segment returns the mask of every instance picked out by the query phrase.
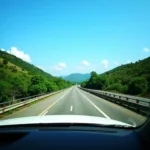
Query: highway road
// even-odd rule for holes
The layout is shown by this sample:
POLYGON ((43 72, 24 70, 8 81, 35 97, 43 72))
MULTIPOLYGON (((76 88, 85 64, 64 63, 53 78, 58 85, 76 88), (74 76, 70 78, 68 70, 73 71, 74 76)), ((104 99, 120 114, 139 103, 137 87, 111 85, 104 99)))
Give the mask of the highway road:
POLYGON ((144 122, 146 118, 132 111, 115 104, 110 102, 91 94, 80 89, 76 86, 74 86, 70 88, 65 90, 64 91, 57 94, 51 96, 28 107, 26 107, 6 117, 3 119, 14 118, 32 116, 55 115, 78 115, 97 116, 120 121, 131 124, 135 124, 138 125, 144 122))

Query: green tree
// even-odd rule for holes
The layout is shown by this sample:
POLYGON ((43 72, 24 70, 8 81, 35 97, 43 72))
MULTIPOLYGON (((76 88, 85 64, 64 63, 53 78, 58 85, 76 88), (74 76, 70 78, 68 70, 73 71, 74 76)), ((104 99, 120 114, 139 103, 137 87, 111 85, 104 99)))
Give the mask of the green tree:
POLYGON ((89 81, 86 86, 87 88, 96 89, 98 88, 97 82, 98 76, 96 72, 92 71, 91 73, 91 77, 90 77, 89 81))
POLYGON ((5 59, 3 59, 3 64, 6 65, 8 64, 8 61, 5 59))
POLYGON ((34 85, 39 84, 45 81, 44 80, 41 76, 33 76, 31 79, 31 85, 34 85))
POLYGON ((47 88, 46 84, 47 84, 44 79, 40 76, 33 76, 31 79, 31 83, 29 87, 29 90, 28 91, 30 95, 34 95, 42 93, 46 93, 47 92, 47 88))
POLYGON ((43 84, 38 84, 30 86, 29 91, 30 95, 36 95, 42 93, 46 93, 47 89, 43 84))
POLYGON ((85 88, 88 82, 89 81, 85 81, 81 83, 81 87, 85 88))
POLYGON ((8 101, 9 97, 8 96, 8 92, 9 84, 6 82, 1 80, 0 83, 0 103, 8 101))
POLYGON ((27 92, 27 87, 25 83, 26 82, 22 82, 24 81, 19 77, 18 76, 16 77, 11 77, 9 80, 10 85, 11 85, 9 90, 10 96, 11 94, 12 99, 14 99, 19 96, 20 96, 25 93, 27 92))
POLYGON ((106 88, 109 84, 109 78, 107 76, 103 75, 100 76, 100 74, 97 78, 97 88, 101 90, 106 89, 106 88))
POLYGON ((16 73, 17 71, 17 70, 16 66, 13 66, 12 71, 12 72, 16 73))
POLYGON ((122 85, 121 83, 116 83, 112 84, 106 88, 106 90, 115 91, 120 93, 124 93, 127 92, 128 88, 126 85, 122 85))
POLYGON ((130 82, 128 92, 130 94, 136 95, 137 94, 143 94, 147 92, 148 88, 148 84, 147 80, 143 77, 136 77, 130 82))
POLYGON ((52 92, 58 90, 58 86, 53 82, 46 82, 47 93, 48 92, 52 92))

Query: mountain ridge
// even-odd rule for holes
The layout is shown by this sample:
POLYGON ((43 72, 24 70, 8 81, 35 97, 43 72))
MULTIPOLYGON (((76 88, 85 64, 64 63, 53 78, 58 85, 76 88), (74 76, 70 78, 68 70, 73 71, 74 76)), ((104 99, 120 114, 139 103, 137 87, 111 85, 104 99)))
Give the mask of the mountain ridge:
POLYGON ((9 100, 27 96, 56 91, 59 90, 69 87, 73 84, 61 78, 55 77, 48 73, 33 65, 26 62, 19 58, 4 51, 0 51, 0 102, 4 102, 9 100))
POLYGON ((150 97, 150 57, 149 57, 142 60, 139 60, 134 63, 131 63, 119 66, 113 69, 101 74, 97 74, 97 73, 93 71, 91 74, 91 78, 87 81, 86 82, 82 82, 82 87, 88 88, 101 90, 112 91, 126 94, 137 95, 141 96, 150 97))
POLYGON ((69 81, 75 83, 80 83, 89 79, 91 75, 89 74, 91 73, 83 73, 85 74, 79 73, 73 73, 64 77, 62 77, 64 80, 69 81))

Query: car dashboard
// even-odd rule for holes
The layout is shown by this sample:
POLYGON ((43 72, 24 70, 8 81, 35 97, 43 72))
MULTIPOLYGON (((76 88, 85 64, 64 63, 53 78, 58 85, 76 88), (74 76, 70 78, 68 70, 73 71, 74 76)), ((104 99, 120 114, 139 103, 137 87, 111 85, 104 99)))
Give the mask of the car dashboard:
POLYGON ((150 149, 149 144, 149 143, 142 139, 140 135, 138 135, 137 131, 132 128, 131 129, 107 127, 98 127, 79 125, 55 125, 51 126, 45 125, 38 125, 22 126, 18 126, 4 127, 0 128, 0 149, 3 150, 3 149, 14 150, 18 149, 22 150, 33 149, 39 150, 44 149, 56 149, 54 150, 61 149, 101 149, 110 150, 114 149, 129 150, 133 150, 150 149))

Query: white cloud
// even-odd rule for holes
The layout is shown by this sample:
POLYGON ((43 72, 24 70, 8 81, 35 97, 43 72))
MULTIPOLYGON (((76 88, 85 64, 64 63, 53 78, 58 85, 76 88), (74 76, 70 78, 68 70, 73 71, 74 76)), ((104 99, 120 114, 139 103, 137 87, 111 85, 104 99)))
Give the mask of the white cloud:
POLYGON ((89 66, 90 64, 87 60, 83 60, 81 63, 82 65, 89 66))
POLYGON ((100 62, 103 64, 104 68, 108 68, 108 64, 109 64, 108 60, 105 59, 100 62))
POLYGON ((3 48, 1 48, 1 51, 5 51, 5 49, 3 48))
POLYGON ((59 71, 64 70, 62 69, 66 68, 66 63, 62 62, 58 64, 53 67, 54 70, 59 71))
POLYGON ((131 63, 131 61, 129 60, 125 61, 128 63, 131 63))
POLYGON ((120 64, 116 61, 114 61, 113 63, 114 65, 118 65, 120 64))
POLYGON ((59 71, 63 70, 63 68, 56 66, 54 66, 54 70, 59 71))
POLYGON ((149 52, 150 50, 150 49, 146 47, 144 48, 143 49, 144 52, 149 52))
POLYGON ((6 51, 9 53, 16 56, 16 57, 20 58, 25 61, 30 62, 31 62, 31 59, 29 55, 24 53, 24 52, 17 49, 17 47, 11 47, 10 50, 6 51))
POLYGON ((58 66, 62 68, 65 68, 66 67, 66 63, 62 62, 63 63, 59 63, 58 66))

